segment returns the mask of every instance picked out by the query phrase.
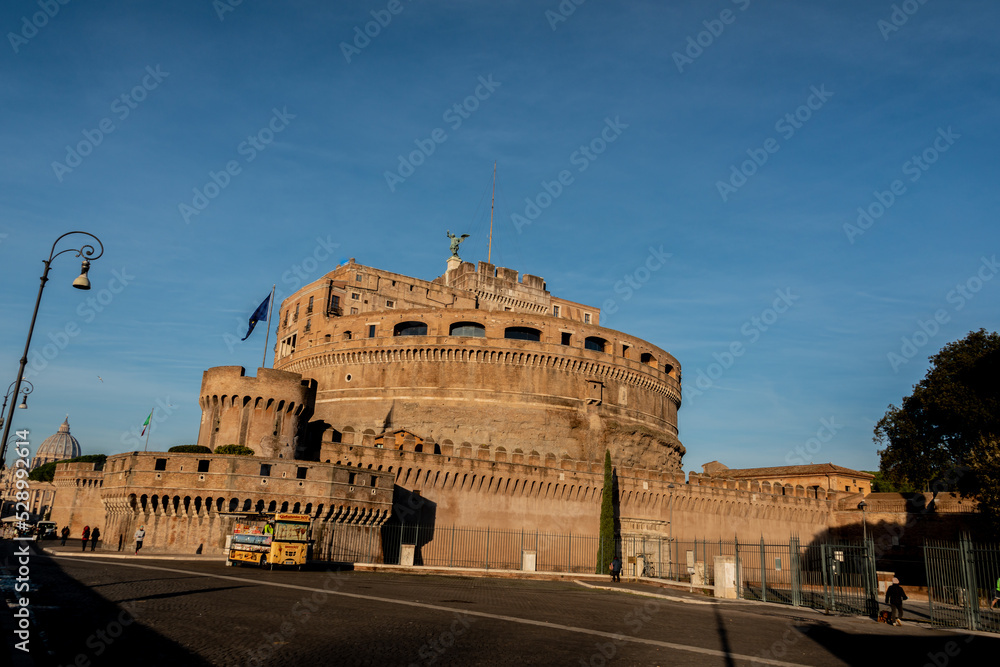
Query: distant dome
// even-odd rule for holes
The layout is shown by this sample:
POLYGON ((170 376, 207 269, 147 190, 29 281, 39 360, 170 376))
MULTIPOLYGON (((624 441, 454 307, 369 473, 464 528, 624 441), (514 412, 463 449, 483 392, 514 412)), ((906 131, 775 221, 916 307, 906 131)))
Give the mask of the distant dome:
POLYGON ((56 433, 45 439, 39 447, 32 462, 32 469, 50 462, 74 458, 81 456, 81 447, 76 438, 71 435, 67 417, 56 433))

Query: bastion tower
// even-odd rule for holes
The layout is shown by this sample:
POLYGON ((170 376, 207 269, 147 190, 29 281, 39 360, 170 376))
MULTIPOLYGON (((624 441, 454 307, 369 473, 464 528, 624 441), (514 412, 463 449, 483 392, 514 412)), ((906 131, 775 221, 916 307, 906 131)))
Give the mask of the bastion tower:
MULTIPOLYGON (((385 434, 404 431, 421 441, 418 451, 496 460, 524 460, 555 468, 563 461, 601 462, 607 448, 618 466, 680 472, 684 449, 678 438, 677 414, 681 401, 680 365, 672 355, 642 339, 600 326, 600 309, 551 296, 542 278, 479 261, 478 266, 451 256, 445 274, 430 282, 355 263, 353 259, 285 299, 275 317, 279 327, 273 368, 292 383, 315 388, 310 436, 300 449, 303 458, 335 462, 339 451, 355 446, 378 447, 391 440, 385 434)), ((220 409, 248 399, 249 395, 220 399, 220 409)))

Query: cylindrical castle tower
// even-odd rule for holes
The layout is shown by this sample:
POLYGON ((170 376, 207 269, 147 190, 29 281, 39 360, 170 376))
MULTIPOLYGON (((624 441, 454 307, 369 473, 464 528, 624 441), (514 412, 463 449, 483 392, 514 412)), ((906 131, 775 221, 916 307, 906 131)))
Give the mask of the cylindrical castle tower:
POLYGON ((259 367, 257 377, 247 377, 242 366, 224 366, 209 369, 204 372, 199 401, 202 409, 202 416, 197 443, 214 450, 220 445, 231 444, 244 445, 253 449, 256 455, 279 458, 295 458, 295 450, 301 429, 311 415, 315 392, 315 382, 304 380, 299 374, 259 367))
POLYGON ((501 447, 545 460, 601 461, 607 448, 621 466, 679 471, 684 450, 677 437, 677 411, 681 402, 680 367, 674 356, 642 339, 598 326, 599 310, 549 296, 542 279, 489 265, 462 264, 434 282, 428 282, 351 263, 289 296, 281 305, 275 367, 300 374, 317 382, 315 417, 330 425, 324 440, 368 445, 380 434, 402 428, 438 445, 501 447))

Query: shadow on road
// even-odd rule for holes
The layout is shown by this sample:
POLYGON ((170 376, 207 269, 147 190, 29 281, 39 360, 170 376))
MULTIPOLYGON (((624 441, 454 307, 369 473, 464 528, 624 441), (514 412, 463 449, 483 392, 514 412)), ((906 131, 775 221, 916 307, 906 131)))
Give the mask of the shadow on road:
MULTIPOLYGON (((32 655, 36 665, 122 665, 135 664, 176 667, 181 665, 198 667, 211 664, 144 625, 141 611, 113 603, 65 573, 55 561, 40 552, 32 552, 30 559, 30 608, 34 617, 31 640, 32 655)), ((13 548, 11 541, 4 541, 0 547, 3 557, 9 557, 13 548)))
POLYGON ((913 626, 899 628, 881 626, 891 633, 898 631, 900 636, 896 637, 891 634, 864 634, 839 630, 829 625, 814 625, 808 629, 808 638, 848 664, 872 664, 881 663, 903 665, 974 665, 995 664, 996 657, 1000 652, 1000 638, 947 632, 937 632, 915 635, 913 626))

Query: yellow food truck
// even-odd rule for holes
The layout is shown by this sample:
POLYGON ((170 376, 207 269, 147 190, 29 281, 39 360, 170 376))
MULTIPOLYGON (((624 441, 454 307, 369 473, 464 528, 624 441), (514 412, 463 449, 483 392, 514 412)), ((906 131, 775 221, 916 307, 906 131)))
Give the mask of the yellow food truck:
POLYGON ((310 515, 278 513, 240 516, 236 518, 230 543, 227 565, 248 563, 272 568, 276 565, 286 565, 297 566, 300 570, 307 561, 311 541, 310 537, 311 519, 310 515))

